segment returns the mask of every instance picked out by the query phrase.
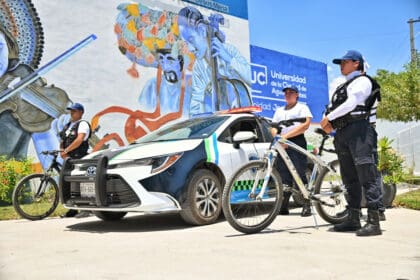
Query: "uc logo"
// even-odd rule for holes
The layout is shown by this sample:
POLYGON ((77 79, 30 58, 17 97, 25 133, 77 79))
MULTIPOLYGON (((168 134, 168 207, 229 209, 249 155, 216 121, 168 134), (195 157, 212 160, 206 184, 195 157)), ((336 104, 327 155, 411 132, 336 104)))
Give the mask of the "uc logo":
POLYGON ((262 65, 258 64, 251 63, 251 69, 252 73, 251 78, 252 84, 258 84, 261 86, 263 86, 267 84, 267 66, 262 65))

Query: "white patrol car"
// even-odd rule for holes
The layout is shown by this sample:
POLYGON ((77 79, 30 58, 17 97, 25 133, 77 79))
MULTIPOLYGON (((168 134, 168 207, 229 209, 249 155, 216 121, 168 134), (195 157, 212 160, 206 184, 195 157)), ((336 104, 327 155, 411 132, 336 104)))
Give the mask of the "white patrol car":
POLYGON ((60 177, 60 200, 66 208, 93 211, 96 216, 104 220, 119 220, 128 212, 139 212, 145 214, 172 212, 179 212, 184 220, 190 224, 201 225, 215 222, 221 211, 222 188, 238 168, 250 160, 262 157, 272 139, 269 129, 269 123, 263 118, 251 113, 234 113, 244 111, 244 108, 230 110, 226 113, 200 116, 161 128, 141 138, 129 146, 95 152, 81 159, 65 161, 60 177), (241 130, 242 140, 234 141, 234 135, 241 130))

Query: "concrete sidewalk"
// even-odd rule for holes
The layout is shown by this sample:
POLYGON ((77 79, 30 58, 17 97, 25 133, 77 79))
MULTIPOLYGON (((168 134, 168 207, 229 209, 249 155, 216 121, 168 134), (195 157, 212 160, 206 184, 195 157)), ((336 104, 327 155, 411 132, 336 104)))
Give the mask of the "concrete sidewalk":
POLYGON ((331 225, 326 224, 319 218, 320 227, 316 230, 312 217, 303 218, 299 216, 300 209, 294 209, 290 216, 279 216, 269 229, 259 234, 245 235, 238 233, 223 220, 214 225, 199 227, 192 227, 185 225, 178 215, 145 217, 132 215, 118 222, 105 223, 94 217, 79 219, 74 218, 60 219, 56 218, 35 222, 20 220, 0 222, 0 279, 220 279, 420 279, 420 211, 398 208, 387 210, 387 221, 382 223, 383 235, 374 237, 357 237, 352 233, 338 233, 330 231, 331 225))

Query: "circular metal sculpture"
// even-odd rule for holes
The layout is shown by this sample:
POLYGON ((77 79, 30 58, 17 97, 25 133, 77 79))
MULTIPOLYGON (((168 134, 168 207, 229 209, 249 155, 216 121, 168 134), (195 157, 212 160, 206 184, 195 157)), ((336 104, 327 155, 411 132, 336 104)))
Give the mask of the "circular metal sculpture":
POLYGON ((39 66, 43 52, 44 38, 43 31, 39 17, 34 6, 30 0, 0 0, 0 28, 6 30, 14 37, 18 44, 19 48, 19 58, 20 62, 29 65, 35 69, 39 66))

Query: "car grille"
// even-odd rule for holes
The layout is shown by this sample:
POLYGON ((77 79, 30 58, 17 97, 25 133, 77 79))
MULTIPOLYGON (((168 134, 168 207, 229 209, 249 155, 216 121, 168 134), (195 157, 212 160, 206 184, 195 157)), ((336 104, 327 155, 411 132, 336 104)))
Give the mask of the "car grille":
POLYGON ((96 160, 70 160, 66 162, 60 175, 60 195, 62 203, 69 206, 101 207, 116 208, 130 207, 138 205, 142 202, 141 201, 124 179, 117 175, 111 174, 106 174, 107 170, 107 161, 104 162, 103 158, 96 160), (83 175, 71 176, 71 172, 74 168, 74 164, 78 164, 96 166, 96 174, 88 176, 83 175), (82 183, 90 183, 95 185, 95 193, 93 197, 82 197, 80 187, 82 183))
MULTIPOLYGON (((137 196, 134 192, 125 181, 117 176, 108 176, 106 183, 106 198, 105 202, 108 207, 114 207, 118 205, 128 205, 140 202, 137 196)), ((72 204, 83 204, 96 205, 95 198, 85 198, 81 197, 80 188, 80 182, 71 182, 70 189, 70 195, 69 200, 73 202, 72 204)))

